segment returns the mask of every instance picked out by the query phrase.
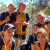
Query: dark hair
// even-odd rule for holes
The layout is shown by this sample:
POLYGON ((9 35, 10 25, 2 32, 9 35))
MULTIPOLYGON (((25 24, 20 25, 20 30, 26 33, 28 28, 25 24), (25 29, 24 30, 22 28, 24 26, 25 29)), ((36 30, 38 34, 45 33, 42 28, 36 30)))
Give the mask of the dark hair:
POLYGON ((46 22, 45 21, 46 26, 48 23, 50 23, 50 22, 46 22))
POLYGON ((38 26, 39 28, 39 25, 37 24, 33 24, 33 26, 38 26))
POLYGON ((8 8, 10 6, 14 6, 15 10, 16 8, 14 4, 9 4, 8 8))
POLYGON ((8 7, 12 5, 14 4, 9 4, 8 7))

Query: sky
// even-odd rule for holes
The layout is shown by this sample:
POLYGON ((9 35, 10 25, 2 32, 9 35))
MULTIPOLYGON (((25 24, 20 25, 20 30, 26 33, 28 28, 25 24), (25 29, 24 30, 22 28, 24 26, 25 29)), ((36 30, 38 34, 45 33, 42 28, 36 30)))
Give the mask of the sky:
MULTIPOLYGON (((0 0, 0 2, 2 2, 8 6, 10 3, 13 3, 13 0, 0 0)), ((36 2, 37 0, 34 1, 36 2)), ((29 0, 29 1, 30 1, 31 0, 29 0)))
POLYGON ((5 2, 6 1, 12 3, 12 0, 0 0, 0 2, 5 2))
POLYGON ((0 0, 0 2, 2 2, 8 6, 11 2, 12 3, 14 2, 11 0, 0 0))

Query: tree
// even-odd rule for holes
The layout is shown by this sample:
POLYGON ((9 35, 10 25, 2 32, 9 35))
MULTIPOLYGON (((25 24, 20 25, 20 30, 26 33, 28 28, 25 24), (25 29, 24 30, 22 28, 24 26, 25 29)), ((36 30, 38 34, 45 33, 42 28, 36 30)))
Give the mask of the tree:
POLYGON ((40 6, 40 10, 46 8, 48 6, 49 2, 49 0, 38 0, 39 1, 38 4, 39 8, 40 6))
POLYGON ((0 9, 0 14, 3 12, 7 11, 7 7, 4 3, 0 2, 0 6, 1 4, 0 9))
MULTIPOLYGON (((49 15, 50 9, 46 8, 48 7, 50 3, 49 4, 49 0, 13 0, 13 3, 18 6, 19 4, 19 3, 24 1, 25 3, 26 1, 27 6, 26 10, 29 14, 31 21, 30 19, 30 24, 35 17, 36 17, 38 12, 43 12, 43 10, 45 14, 49 15), (48 13, 48 11, 49 11, 49 12, 48 13), (19 2, 19 1, 20 1, 20 2, 19 2)), ((33 20, 33 22, 34 22, 34 21, 33 20)))

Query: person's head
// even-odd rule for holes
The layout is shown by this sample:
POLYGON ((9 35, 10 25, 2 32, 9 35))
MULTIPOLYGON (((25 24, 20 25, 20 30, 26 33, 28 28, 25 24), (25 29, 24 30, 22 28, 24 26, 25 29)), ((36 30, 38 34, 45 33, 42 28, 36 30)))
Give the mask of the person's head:
POLYGON ((37 16, 38 23, 40 23, 42 25, 46 24, 45 23, 45 15, 42 13, 38 13, 37 16))
POLYGON ((43 44, 47 42, 48 41, 48 37, 47 32, 43 29, 45 28, 40 28, 37 32, 37 38, 41 45, 42 44, 43 44))
POLYGON ((14 35, 15 26, 12 26, 14 25, 7 23, 9 24, 6 24, 4 25, 2 33, 3 33, 4 37, 5 37, 9 39, 14 35))
POLYGON ((19 6, 18 10, 21 10, 23 12, 25 10, 26 6, 25 2, 23 2, 19 4, 19 6))
POLYGON ((9 12, 12 13, 14 12, 16 8, 15 9, 15 5, 11 4, 9 4, 8 9, 9 12))
POLYGON ((35 33, 36 35, 36 33, 39 28, 38 24, 34 24, 33 27, 33 33, 35 33))
POLYGON ((47 27, 48 30, 50 30, 50 19, 46 19, 45 23, 47 27))

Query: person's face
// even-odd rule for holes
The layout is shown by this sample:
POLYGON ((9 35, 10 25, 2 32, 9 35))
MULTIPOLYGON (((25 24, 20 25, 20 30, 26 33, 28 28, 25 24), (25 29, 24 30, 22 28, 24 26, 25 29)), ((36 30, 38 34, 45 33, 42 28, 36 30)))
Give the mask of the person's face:
POLYGON ((44 44, 46 41, 46 37, 41 33, 40 32, 37 36, 37 38, 40 43, 40 44, 44 44))
POLYGON ((39 27, 37 26, 33 26, 33 33, 37 34, 36 33, 39 27))
POLYGON ((26 5, 25 4, 21 4, 19 7, 21 11, 24 11, 26 7, 26 5))
POLYGON ((50 23, 48 23, 47 26, 48 30, 50 30, 50 23))
POLYGON ((10 28, 10 29, 3 31, 5 37, 9 39, 14 35, 14 28, 10 28))
POLYGON ((15 9, 13 5, 10 5, 8 8, 9 12, 12 13, 16 10, 15 9))
POLYGON ((41 16, 37 16, 37 19, 39 23, 43 25, 44 23, 45 25, 45 18, 41 16))

